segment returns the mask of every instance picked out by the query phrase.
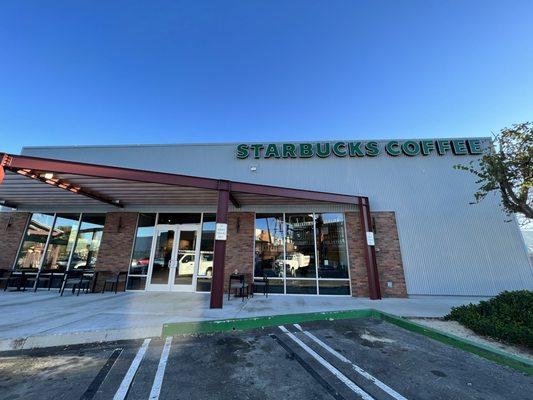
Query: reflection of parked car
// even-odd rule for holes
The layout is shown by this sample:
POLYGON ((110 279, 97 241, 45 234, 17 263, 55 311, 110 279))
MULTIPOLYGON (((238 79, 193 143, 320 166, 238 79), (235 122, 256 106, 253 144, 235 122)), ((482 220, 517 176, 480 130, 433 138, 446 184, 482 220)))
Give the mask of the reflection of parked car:
MULTIPOLYGON (((71 265, 70 269, 85 269, 87 264, 87 261, 80 258, 76 256, 73 256, 71 262, 70 266, 71 265)), ((60 269, 66 270, 68 260, 59 260, 61 261, 57 261, 57 265, 62 268, 60 269)))
POLYGON ((306 273, 310 263, 310 256, 298 252, 286 254, 286 260, 280 259, 276 260, 276 265, 282 270, 284 264, 288 275, 292 276, 296 276, 296 274, 304 274, 306 273))
MULTIPOLYGON (((195 254, 193 250, 189 252, 185 252, 181 254, 178 262, 179 266, 178 270, 178 274, 182 276, 187 275, 192 275, 195 267, 195 254)), ((204 276, 211 277, 213 268, 213 252, 201 252, 201 257, 198 269, 198 276, 204 276)), ((147 273, 150 260, 149 258, 144 258, 136 261, 134 265, 131 266, 131 274, 145 275, 147 273)), ((159 270, 164 267, 166 261, 162 258, 156 258, 153 266, 154 270, 159 270)))
MULTIPOLYGON (((179 259, 179 275, 192 275, 194 271, 195 263, 195 255, 193 251, 187 252, 179 259)), ((204 252, 200 254, 200 261, 198 269, 198 275, 203 276, 212 277, 213 261, 213 252, 204 252)))
POLYGON ((149 259, 150 258, 147 257, 137 260, 136 265, 138 267, 148 266, 149 264, 149 259))

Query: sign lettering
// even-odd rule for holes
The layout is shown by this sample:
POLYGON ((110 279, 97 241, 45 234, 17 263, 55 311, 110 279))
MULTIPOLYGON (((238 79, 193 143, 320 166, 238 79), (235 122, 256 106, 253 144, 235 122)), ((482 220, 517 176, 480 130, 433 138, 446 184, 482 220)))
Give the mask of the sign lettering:
POLYGON ((481 155, 484 151, 481 139, 439 139, 435 140, 415 140, 379 142, 375 141, 355 142, 342 141, 338 142, 296 143, 237 144, 236 157, 240 159, 255 158, 253 159, 307 158, 317 157, 322 158, 334 157, 343 158, 376 157, 383 153, 392 157, 405 156, 409 157, 420 156, 427 156, 431 154, 444 155, 449 154, 458 155, 481 155))

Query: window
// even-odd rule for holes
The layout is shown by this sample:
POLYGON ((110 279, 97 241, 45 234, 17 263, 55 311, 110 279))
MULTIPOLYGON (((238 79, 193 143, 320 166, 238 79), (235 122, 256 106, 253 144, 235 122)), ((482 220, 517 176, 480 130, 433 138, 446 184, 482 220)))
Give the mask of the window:
POLYGON ((42 214, 36 213, 31 216, 30 222, 27 227, 15 265, 15 269, 36 269, 40 268, 41 260, 43 256, 48 238, 54 222, 54 214, 42 214))
POLYGON ((80 214, 57 214, 55 222, 44 259, 42 269, 51 270, 66 271, 71 253, 76 241, 78 230, 80 214))
POLYGON ((254 277, 260 280, 266 275, 269 280, 269 289, 271 293, 284 293, 284 245, 283 241, 284 235, 284 225, 283 214, 279 213, 275 214, 256 214, 255 239, 255 248, 254 277))
POLYGON ((201 213, 160 213, 158 219, 158 224, 168 224, 172 225, 179 224, 199 224, 201 221, 201 213))
POLYGON ((146 278, 148 271, 155 224, 156 222, 156 213, 151 214, 141 213, 138 218, 138 222, 132 258, 130 265, 127 290, 144 290, 146 282, 146 278))
MULTIPOLYGON (((75 213, 69 214, 33 213, 28 223, 15 264, 15 270, 52 270, 62 272, 71 269, 93 270, 96 263, 105 221, 105 214, 81 214, 75 213)), ((60 283, 59 279, 53 286, 57 287, 60 283)))
POLYGON ((208 292, 211 290, 211 281, 213 270, 214 243, 216 219, 216 214, 204 213, 203 216, 200 249, 200 256, 197 280, 197 291, 208 292))
POLYGON ((349 271, 344 222, 344 215, 340 213, 317 213, 279 214, 256 214, 254 276, 257 281, 265 275, 269 277, 270 293, 339 295, 350 295, 349 271))
POLYGON ((283 237, 284 225, 283 218, 283 214, 256 214, 255 239, 255 253, 254 276, 260 278, 265 275, 270 278, 284 278, 283 266, 284 262, 283 257, 284 252, 283 237))
POLYGON ((285 248, 286 254, 285 265, 287 278, 316 278, 315 248, 314 235, 314 214, 285 214, 286 228, 286 233, 285 248))
POLYGON ((85 270, 94 270, 96 263, 105 223, 105 214, 96 214, 88 213, 86 214, 82 214, 81 224, 78 235, 74 252, 71 259, 70 265, 70 269, 85 270))
POLYGON ((343 214, 333 213, 317 214, 316 225, 316 238, 318 261, 319 259, 318 270, 319 278, 348 278, 348 263, 343 214))

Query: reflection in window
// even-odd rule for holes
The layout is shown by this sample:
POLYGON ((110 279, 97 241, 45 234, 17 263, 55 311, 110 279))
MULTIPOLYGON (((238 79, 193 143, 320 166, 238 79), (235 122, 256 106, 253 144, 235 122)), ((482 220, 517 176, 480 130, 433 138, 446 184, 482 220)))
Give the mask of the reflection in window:
POLYGON ((283 242, 283 214, 256 214, 255 237, 255 257, 254 276, 260 278, 265 275, 269 277, 284 277, 283 242))
POLYGON ((91 214, 87 213, 82 215, 82 220, 77 239, 75 248, 70 265, 70 269, 90 270, 94 270, 102 237, 105 220, 105 214, 91 214))
POLYGON ((350 295, 350 282, 347 280, 342 280, 338 281, 334 280, 319 280, 319 294, 324 295, 350 295))
POLYGON ((129 276, 128 278, 128 282, 127 289, 130 290, 144 290, 146 285, 146 281, 147 277, 145 276, 129 276))
POLYGON ((285 220, 286 222, 286 235, 285 246, 286 256, 284 261, 285 265, 287 278, 316 278, 315 257, 314 230, 314 214, 286 214, 285 220))
MULTIPOLYGON (((341 295, 350 295, 350 289, 347 251, 344 224, 344 214, 340 213, 264 214, 256 213, 255 235, 254 281, 259 281, 266 275, 269 281, 270 293, 305 294, 341 295)), ((256 287, 255 291, 261 293, 262 287, 256 287)))
POLYGON ((66 269, 71 252, 75 244, 76 238, 78 231, 78 226, 80 214, 57 214, 56 219, 46 252, 42 267, 42 269, 51 270, 65 271, 66 269))
POLYGON ((348 263, 343 214, 339 213, 325 213, 323 214, 316 214, 316 239, 318 258, 319 263, 318 268, 319 278, 348 278, 348 263))
POLYGON ((214 243, 216 219, 216 214, 206 214, 203 215, 200 249, 200 257, 197 280, 197 286, 196 290, 207 292, 211 290, 211 280, 213 271, 214 251, 214 243))
POLYGON ((146 278, 149 266, 151 250, 157 213, 139 213, 138 222, 135 241, 130 266, 127 287, 128 290, 145 290, 146 278))
POLYGON ((286 286, 287 294, 317 294, 317 281, 314 279, 299 280, 291 279, 287 279, 286 286))
POLYGON ((172 225, 181 224, 199 224, 201 221, 201 213, 159 213, 158 224, 168 224, 172 225))
POLYGON ((16 269, 35 269, 39 268, 40 264, 45 248, 47 240, 53 224, 54 218, 54 214, 42 214, 36 213, 32 215, 25 233, 15 266, 16 269))

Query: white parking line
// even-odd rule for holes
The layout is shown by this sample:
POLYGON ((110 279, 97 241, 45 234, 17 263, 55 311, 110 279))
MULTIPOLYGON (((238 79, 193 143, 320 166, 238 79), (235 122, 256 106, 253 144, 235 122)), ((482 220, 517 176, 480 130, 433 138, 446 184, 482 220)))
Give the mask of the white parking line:
POLYGON ((155 376, 153 385, 150 393, 149 400, 155 400, 159 399, 160 391, 161 391, 164 374, 168 359, 172 341, 172 337, 170 336, 166 338, 164 347, 163 348, 157 371, 155 376))
POLYGON ((283 332, 296 343, 304 350, 323 366, 327 369, 355 393, 359 395, 362 399, 367 400, 374 400, 374 398, 367 393, 353 382, 318 354, 283 326, 279 326, 279 329, 283 332))
POLYGON ((406 398, 370 374, 355 364, 338 352, 319 339, 308 331, 304 331, 299 324, 294 324, 295 327, 320 346, 336 357, 343 362, 351 365, 354 370, 365 378, 373 383, 392 397, 397 400, 407 400, 406 398))
POLYGON ((126 374, 123 379, 121 384, 114 396, 113 400, 124 400, 126 397, 130 386, 134 378, 136 373, 150 343, 151 339, 145 339, 142 345, 139 349, 126 374))

